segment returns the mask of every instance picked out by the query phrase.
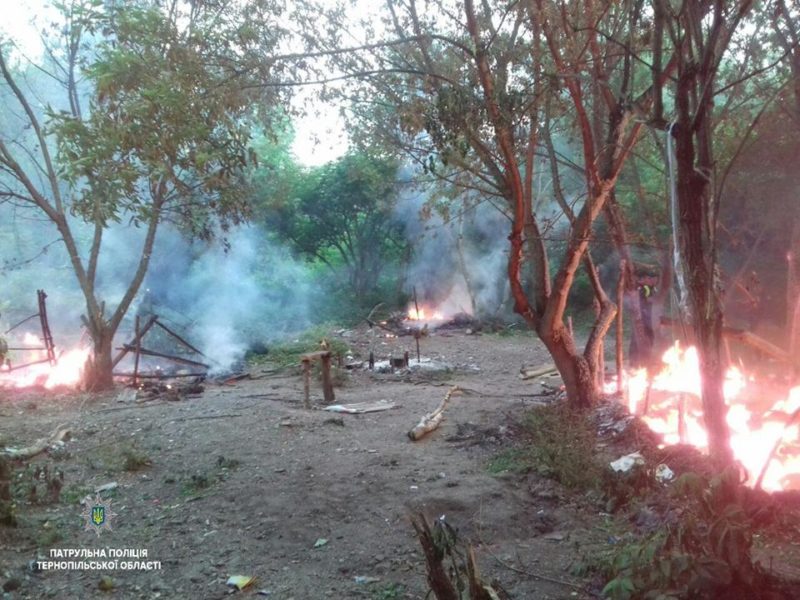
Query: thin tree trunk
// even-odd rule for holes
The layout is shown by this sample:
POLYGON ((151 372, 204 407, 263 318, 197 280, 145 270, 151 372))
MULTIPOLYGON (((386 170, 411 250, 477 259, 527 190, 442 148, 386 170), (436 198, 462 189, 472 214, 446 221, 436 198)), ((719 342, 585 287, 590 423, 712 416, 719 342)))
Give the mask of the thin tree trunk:
POLYGON ((93 351, 85 366, 85 370, 83 379, 85 390, 93 392, 107 390, 113 388, 113 372, 112 357, 114 332, 109 328, 104 328, 101 332, 96 332, 93 336, 93 351))

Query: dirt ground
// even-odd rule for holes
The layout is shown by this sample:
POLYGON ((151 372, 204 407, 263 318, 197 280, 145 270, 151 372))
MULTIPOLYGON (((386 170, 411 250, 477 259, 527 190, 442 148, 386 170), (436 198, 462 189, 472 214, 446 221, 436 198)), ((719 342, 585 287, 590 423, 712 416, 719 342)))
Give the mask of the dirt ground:
MULTIPOLYGON (((0 391, 0 445, 25 446, 65 424, 73 433, 61 455, 41 454, 14 485, 30 487, 37 466, 64 472, 59 502, 48 502, 43 491, 18 507, 19 527, 0 529, 0 580, 6 591, 2 599, 77 598, 225 598, 233 592, 225 583, 233 575, 257 576, 257 582, 236 595, 286 600, 361 598, 370 600, 423 599, 427 592, 423 555, 409 522, 409 514, 421 510, 431 518, 442 517, 476 547, 478 562, 487 581, 496 578, 514 599, 567 599, 591 597, 598 587, 570 575, 581 554, 608 543, 601 506, 568 497, 535 475, 499 473, 489 467, 493 458, 514 443, 515 422, 540 398, 541 380, 521 381, 519 367, 549 363, 545 349, 531 336, 469 335, 463 330, 438 333, 422 341, 422 355, 452 365, 452 372, 378 373, 354 370, 336 390, 338 403, 385 401, 397 403, 395 409, 363 415, 334 414, 323 410, 319 383, 312 383, 313 411, 303 409, 303 385, 299 370, 278 371, 268 366, 252 368, 252 378, 230 384, 206 383, 203 393, 173 401, 164 396, 143 401, 124 388, 103 396, 62 392, 0 391), (147 560, 160 561, 161 569, 148 571, 35 571, 29 561, 48 557, 54 548, 147 549, 147 560), (111 499, 112 530, 86 531, 82 498, 111 481, 118 486, 102 496, 111 499), (424 413, 434 410, 452 384, 468 391, 453 400, 442 426, 420 442, 411 442, 406 435, 424 413)), ((363 357, 373 343, 378 359, 413 349, 413 337, 371 340, 363 331, 346 331, 342 339, 363 357)))
MULTIPOLYGON (((0 391, 0 438, 8 445, 26 446, 64 424, 73 431, 64 456, 41 455, 31 464, 63 471, 64 483, 58 504, 39 497, 18 507, 19 527, 2 531, 0 575, 11 598, 223 598, 230 593, 225 581, 232 575, 257 576, 258 582, 238 594, 288 600, 335 598, 424 598, 427 592, 423 557, 407 516, 420 509, 432 518, 442 516, 478 549, 478 559, 487 579, 496 577, 515 598, 583 598, 582 583, 569 576, 575 540, 586 537, 585 513, 559 500, 558 493, 540 492, 528 476, 489 474, 488 461, 510 443, 513 423, 535 399, 540 384, 518 378, 520 366, 547 363, 546 351, 529 336, 468 335, 461 331, 440 333, 422 340, 422 355, 452 365, 452 373, 384 373, 352 371, 337 392, 337 403, 389 400, 398 405, 392 410, 362 415, 340 415, 321 410, 303 410, 303 383, 299 372, 253 368, 253 378, 226 385, 207 383, 203 394, 174 401, 159 399, 136 401, 123 389, 104 396, 60 392, 0 391), (52 548, 148 549, 148 559, 161 561, 160 571, 31 571, 29 560, 49 556, 52 548), (80 499, 110 481, 119 486, 106 494, 114 514, 111 531, 87 532, 80 499), (410 442, 405 433, 438 404, 452 384, 462 386, 469 392, 454 399, 439 430, 418 442, 410 442), (98 587, 103 576, 112 577, 113 591, 103 592, 98 587)), ((364 332, 344 332, 345 341, 364 356, 373 342, 378 359, 413 349, 413 337, 371 340, 364 332)), ((322 408, 321 391, 316 381, 311 387, 315 408, 322 408)))

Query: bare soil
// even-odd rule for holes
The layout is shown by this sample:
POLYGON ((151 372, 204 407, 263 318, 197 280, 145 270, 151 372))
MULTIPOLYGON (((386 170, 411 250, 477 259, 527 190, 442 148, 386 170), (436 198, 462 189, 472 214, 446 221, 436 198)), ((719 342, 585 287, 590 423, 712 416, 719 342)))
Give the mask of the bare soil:
MULTIPOLYGON (((336 391, 338 404, 392 400, 397 408, 361 416, 323 412, 318 381, 311 386, 315 410, 304 410, 301 371, 253 367, 252 378, 229 384, 206 383, 204 393, 170 401, 170 394, 138 402, 125 387, 105 395, 34 391, 0 391, 0 445, 25 446, 67 424, 73 432, 61 455, 41 454, 19 476, 18 489, 30 487, 36 466, 64 472, 59 501, 50 502, 42 491, 17 507, 19 527, 0 529, 0 581, 7 591, 4 598, 225 598, 233 592, 225 583, 231 575, 256 576, 257 582, 236 595, 284 600, 351 598, 381 600, 426 598, 425 564, 407 516, 416 511, 444 519, 475 546, 485 580, 497 579, 515 599, 566 599, 595 597, 597 584, 570 575, 583 554, 609 542, 600 503, 570 496, 534 474, 496 473, 491 460, 515 443, 516 423, 533 403, 540 402, 541 380, 521 381, 519 367, 549 363, 545 349, 530 336, 469 335, 462 330, 437 333, 422 340, 422 355, 452 365, 452 372, 377 373, 354 369, 336 391), (161 561, 160 571, 33 571, 28 562, 57 548, 146 548, 149 560, 161 561), (119 487, 104 494, 115 513, 111 531, 87 532, 80 499, 112 481, 119 487), (422 415, 435 408, 453 384, 468 392, 453 399, 441 428, 416 443, 405 436, 422 415)), ((362 330, 342 338, 363 358, 373 346, 379 359, 414 351, 414 338, 372 339, 362 330)))

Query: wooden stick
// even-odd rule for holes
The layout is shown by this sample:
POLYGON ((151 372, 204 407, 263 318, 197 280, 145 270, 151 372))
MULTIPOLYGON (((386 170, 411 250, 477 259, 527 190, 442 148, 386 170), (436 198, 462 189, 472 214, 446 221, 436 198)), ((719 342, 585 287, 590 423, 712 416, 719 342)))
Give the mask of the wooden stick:
POLYGON ((140 315, 136 315, 135 320, 135 338, 136 342, 135 349, 134 368, 133 375, 133 384, 137 386, 137 377, 139 369, 139 364, 141 353, 140 319, 140 315))
POLYGON ((17 460, 26 460, 34 457, 43 452, 54 443, 63 441, 70 435, 70 429, 60 427, 48 438, 44 438, 29 446, 21 448, 5 448, 0 452, 0 456, 10 459, 17 460))
MULTIPOLYGON (((121 352, 116 356, 112 362, 112 368, 116 367, 119 363, 127 354, 133 347, 136 341, 136 339, 134 339, 131 344, 126 344, 123 348, 121 352)), ((143 338, 157 320, 157 316, 153 315, 141 330, 138 337, 143 338)))
POLYGON ((412 441, 417 441, 432 431, 439 427, 443 418, 444 411, 452 395, 458 393, 462 392, 461 388, 457 386, 452 386, 448 391, 439 406, 432 412, 423 416, 418 424, 411 430, 407 434, 412 441))
POLYGON ((55 354, 55 347, 47 316, 46 303, 47 294, 42 290, 37 290, 37 294, 39 307, 39 314, 43 340, 46 348, 48 358, 53 365, 58 361, 55 354))
MULTIPOLYGON (((598 345, 597 369, 596 378, 597 384, 602 391, 605 380, 605 346, 604 339, 601 339, 598 345)), ((596 318, 600 318, 601 308, 599 300, 596 297, 593 302, 593 306, 596 318)))
MULTIPOLYGON (((793 363, 792 357, 788 352, 765 339, 751 332, 741 329, 726 326, 722 328, 722 335, 727 338, 738 341, 751 347, 773 358, 789 364, 793 363)), ((662 325, 675 327, 680 325, 673 320, 662 316, 660 322, 662 325)))
POLYGON ((156 325, 162 329, 167 333, 176 339, 186 347, 199 355, 207 358, 202 352, 187 341, 182 337, 165 325, 159 321, 156 321, 156 325))
POLYGON ((536 367, 523 367, 520 371, 520 378, 523 380, 527 380, 552 373, 557 372, 557 368, 553 362, 536 367))
POLYGON ((30 316, 17 323, 5 331, 4 334, 8 334, 9 333, 18 327, 30 320, 36 318, 40 316, 38 312, 35 314, 30 316))
POLYGON ((616 341, 616 346, 615 350, 616 356, 617 386, 617 390, 619 394, 624 395, 624 385, 623 381, 624 373, 624 321, 623 314, 624 296, 625 276, 626 262, 623 258, 620 265, 620 274, 617 286, 617 304, 616 341))
MULTIPOLYGON (((199 367, 210 368, 210 365, 197 361, 181 357, 167 354, 148 349, 141 347, 138 348, 138 353, 145 356, 152 356, 172 361, 181 364, 185 364, 191 366, 197 366, 199 367)), ((122 349, 125 349, 129 351, 137 351, 137 347, 129 344, 125 344, 122 349)))
MULTIPOLYGON (((143 373, 141 372, 137 374, 137 379, 157 379, 161 380, 177 378, 188 378, 192 377, 203 378, 207 377, 207 373, 203 372, 170 374, 168 373, 143 373)), ((114 372, 112 376, 122 378, 132 378, 134 373, 124 373, 114 372)))
POLYGON ((304 405, 306 409, 311 409, 310 400, 310 388, 311 366, 311 360, 303 358, 302 363, 303 374, 304 388, 304 405))

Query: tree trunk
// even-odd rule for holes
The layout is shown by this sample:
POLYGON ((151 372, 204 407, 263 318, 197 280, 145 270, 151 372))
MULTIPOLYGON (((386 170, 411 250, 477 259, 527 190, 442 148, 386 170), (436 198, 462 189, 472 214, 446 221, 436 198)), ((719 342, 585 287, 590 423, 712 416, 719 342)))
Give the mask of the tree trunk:
POLYGON ((588 361, 577 349, 575 343, 565 328, 562 326, 551 331, 539 330, 538 334, 552 356, 557 369, 563 380, 569 406, 578 409, 588 409, 596 403, 599 395, 599 390, 596 379, 593 374, 588 361))
POLYGON ((94 335, 93 351, 85 366, 84 381, 84 385, 87 391, 97 392, 107 390, 113 388, 113 374, 112 357, 114 332, 107 328, 94 335))
POLYGON ((694 66, 682 65, 677 87, 676 100, 679 117, 676 134, 677 194, 680 228, 681 259, 686 268, 686 284, 700 361, 704 420, 708 433, 709 451, 713 460, 721 467, 732 464, 733 457, 730 445, 730 433, 726 419, 727 407, 723 393, 724 369, 722 358, 722 335, 723 315, 719 291, 715 241, 716 218, 711 180, 713 169, 711 142, 710 106, 701 106, 696 109, 702 119, 698 119, 691 107, 692 99, 696 97, 697 87, 714 85, 712 73, 697 70, 694 66), (698 126, 691 126, 694 120, 698 126))

